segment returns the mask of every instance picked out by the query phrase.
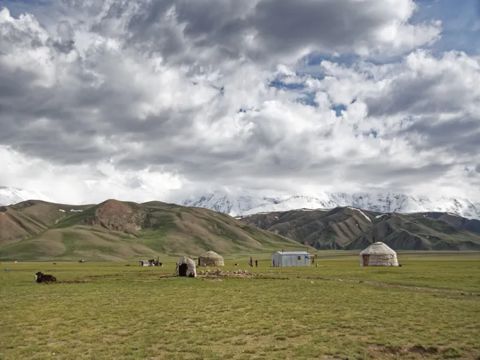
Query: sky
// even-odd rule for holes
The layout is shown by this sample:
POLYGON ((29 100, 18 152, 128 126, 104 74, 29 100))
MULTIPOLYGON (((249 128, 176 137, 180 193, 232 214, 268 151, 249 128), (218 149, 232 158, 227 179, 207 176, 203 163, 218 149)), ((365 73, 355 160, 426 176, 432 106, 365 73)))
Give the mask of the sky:
POLYGON ((53 201, 75 203, 99 202, 109 198, 138 201, 158 200, 177 201, 189 195, 219 190, 265 194, 315 194, 322 191, 356 192, 389 191, 411 194, 462 197, 480 201, 480 0, 407 0, 261 0, 131 1, 70 0, 0 1, 0 184, 40 192, 53 201))

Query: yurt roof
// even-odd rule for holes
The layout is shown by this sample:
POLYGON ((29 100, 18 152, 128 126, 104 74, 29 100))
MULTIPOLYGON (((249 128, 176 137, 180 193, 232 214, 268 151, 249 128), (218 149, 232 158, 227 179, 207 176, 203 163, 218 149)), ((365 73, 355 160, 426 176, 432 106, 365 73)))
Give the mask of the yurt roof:
POLYGON ((208 258, 223 259, 223 257, 217 253, 211 250, 206 252, 202 255, 200 257, 204 258, 208 258))
POLYGON ((195 266, 195 261, 194 261, 191 259, 185 256, 183 256, 178 260, 178 264, 182 264, 185 263, 189 265, 190 266, 196 267, 195 266))
POLYGON ((391 254, 395 256, 396 252, 383 242, 375 242, 367 247, 367 248, 360 252, 361 255, 366 254, 391 254))

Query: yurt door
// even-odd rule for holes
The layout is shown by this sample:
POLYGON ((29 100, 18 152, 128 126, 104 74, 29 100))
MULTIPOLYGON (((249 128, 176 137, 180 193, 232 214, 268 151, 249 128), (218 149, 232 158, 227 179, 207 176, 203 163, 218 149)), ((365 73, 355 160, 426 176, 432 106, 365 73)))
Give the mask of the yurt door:
POLYGON ((363 254, 365 255, 362 255, 363 262, 363 266, 368 266, 369 260, 369 255, 367 254, 363 254))
POLYGON ((180 263, 179 270, 179 276, 187 276, 188 265, 186 263, 182 263, 181 265, 180 263))

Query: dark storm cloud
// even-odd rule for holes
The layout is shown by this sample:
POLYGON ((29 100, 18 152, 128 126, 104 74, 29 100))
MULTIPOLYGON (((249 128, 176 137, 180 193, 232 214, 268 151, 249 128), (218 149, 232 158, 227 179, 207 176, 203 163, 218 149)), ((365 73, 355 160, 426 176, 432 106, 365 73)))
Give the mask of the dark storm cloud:
POLYGON ((342 50, 349 51, 358 44, 371 41, 372 34, 377 31, 379 26, 390 20, 383 5, 379 2, 367 1, 361 4, 353 2, 329 0, 325 1, 304 0, 300 1, 282 1, 267 0, 259 2, 249 22, 257 32, 261 45, 267 48, 267 53, 274 52, 286 53, 296 50, 300 47, 309 46, 328 52, 342 50))
POLYGON ((393 82, 383 96, 367 99, 369 111, 369 115, 374 116, 391 115, 400 113, 419 114, 424 114, 457 112, 463 109, 464 105, 469 99, 471 95, 463 86, 455 86, 458 82, 458 74, 439 73, 428 77, 418 76, 414 74, 410 74, 405 78, 400 78, 393 82))
POLYGON ((411 165, 413 166, 398 165, 393 163, 387 159, 377 159, 376 164, 365 164, 353 165, 346 167, 346 174, 348 178, 353 178, 359 181, 372 184, 379 184, 386 183, 394 189, 406 184, 419 183, 431 181, 443 176, 446 172, 452 168, 453 164, 433 163, 427 165, 419 166, 411 165))
POLYGON ((415 140, 415 145, 419 150, 428 148, 442 150, 450 154, 456 154, 466 156, 478 155, 480 148, 480 118, 457 118, 440 122, 436 119, 430 117, 426 117, 418 120, 412 125, 403 130, 400 134, 407 137, 411 137, 415 135, 420 135, 419 140, 415 140))
MULTIPOLYGON (((167 0, 163 1, 141 1, 135 7, 127 2, 116 2, 111 4, 100 22, 93 25, 94 31, 111 33, 110 21, 120 21, 119 27, 125 28, 124 38, 129 46, 151 53, 157 53, 169 61, 194 63, 202 60, 205 51, 209 57, 206 61, 225 56, 229 58, 248 57, 257 61, 273 61, 284 56, 290 57, 300 51, 317 51, 327 54, 344 51, 348 53, 364 52, 388 45, 389 41, 382 38, 380 33, 387 26, 397 27, 398 37, 411 35, 401 27, 413 10, 413 4, 403 0, 395 4, 389 1, 380 2, 371 0, 361 2, 328 0, 317 1, 309 0, 285 1, 261 0, 249 0, 245 1, 221 0, 178 1, 167 0)), ((420 40, 413 37, 408 42, 412 44, 420 40)), ((403 49, 402 45, 400 51, 411 49, 411 45, 403 49)))
POLYGON ((155 52, 168 59, 172 56, 186 52, 185 44, 181 30, 176 26, 177 24, 173 15, 169 16, 168 11, 172 9, 173 1, 161 1, 159 2, 150 2, 145 4, 145 6, 140 6, 127 20, 127 39, 129 46, 138 47, 142 50, 151 52, 155 52))

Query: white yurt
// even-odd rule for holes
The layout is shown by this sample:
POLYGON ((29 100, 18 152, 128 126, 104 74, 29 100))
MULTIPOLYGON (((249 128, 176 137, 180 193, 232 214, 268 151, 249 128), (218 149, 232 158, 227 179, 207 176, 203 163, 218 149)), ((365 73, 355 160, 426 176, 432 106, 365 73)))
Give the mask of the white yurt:
POLYGON ((311 261, 309 252, 304 251, 276 251, 272 256, 272 266, 275 267, 303 266, 309 266, 311 261))
POLYGON ((176 272, 177 276, 194 277, 196 277, 196 267, 195 262, 191 259, 187 257, 183 256, 178 260, 176 268, 176 272))
POLYGON ((222 256, 217 253, 213 251, 207 251, 207 252, 200 256, 199 259, 199 266, 224 266, 224 260, 222 256))
POLYGON ((367 247, 367 248, 360 252, 360 262, 361 266, 398 266, 397 253, 387 245, 382 242, 375 242, 367 247))

